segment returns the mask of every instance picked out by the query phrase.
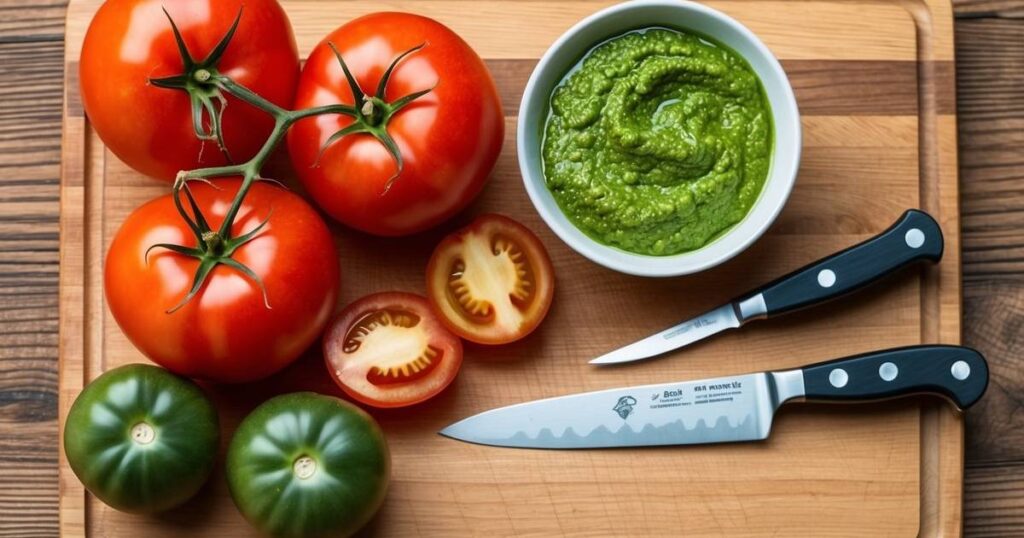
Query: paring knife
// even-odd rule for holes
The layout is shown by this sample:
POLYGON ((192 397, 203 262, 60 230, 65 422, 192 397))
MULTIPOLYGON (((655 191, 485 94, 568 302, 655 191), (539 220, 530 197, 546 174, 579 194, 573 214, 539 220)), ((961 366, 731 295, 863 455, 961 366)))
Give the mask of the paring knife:
POLYGON ((856 290, 900 269, 920 261, 938 262, 942 256, 944 244, 941 228, 928 213, 913 209, 905 212, 898 221, 885 231, 866 241, 799 269, 737 299, 703 314, 636 342, 610 352, 589 362, 601 365, 629 362, 654 357, 685 346, 727 329, 737 328, 752 320, 775 316, 818 304, 856 290))
POLYGON ((462 441, 495 446, 556 449, 677 445, 763 440, 769 436, 775 411, 785 402, 798 399, 845 402, 870 401, 928 392, 946 397, 962 410, 979 400, 988 385, 987 361, 976 351, 965 347, 932 345, 886 350, 820 363, 797 369, 591 392, 528 402, 483 412, 446 427, 440 434, 462 441))

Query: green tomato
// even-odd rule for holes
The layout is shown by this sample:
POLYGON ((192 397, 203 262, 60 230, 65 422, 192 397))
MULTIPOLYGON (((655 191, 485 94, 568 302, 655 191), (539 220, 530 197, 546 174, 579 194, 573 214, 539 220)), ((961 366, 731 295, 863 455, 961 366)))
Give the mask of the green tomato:
POLYGON ((382 431, 370 416, 358 408, 337 398, 305 392, 284 395, 271 399, 253 411, 239 426, 228 450, 226 466, 230 492, 241 513, 256 527, 273 536, 295 537, 344 536, 352 534, 369 521, 385 499, 390 471, 390 456, 382 431))
POLYGON ((154 513, 174 507, 192 497, 206 481, 214 465, 219 439, 218 417, 215 408, 194 383, 155 366, 131 364, 105 372, 83 390, 72 405, 64 426, 64 448, 72 470, 92 494, 115 509, 136 513, 154 513))

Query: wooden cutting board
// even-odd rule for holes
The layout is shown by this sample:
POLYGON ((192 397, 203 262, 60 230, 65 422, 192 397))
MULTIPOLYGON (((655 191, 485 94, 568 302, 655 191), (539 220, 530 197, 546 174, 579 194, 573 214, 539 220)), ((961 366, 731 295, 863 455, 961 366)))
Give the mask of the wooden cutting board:
MULTIPOLYGON (((885 347, 960 340, 960 257, 951 9, 943 0, 867 1, 782 1, 732 0, 708 2, 750 26, 782 61, 796 91, 805 133, 802 167, 790 202, 771 230, 747 252, 718 269, 697 276, 658 280, 624 276, 592 264, 566 247, 545 227, 526 197, 515 160, 515 118, 521 93, 535 60, 560 33, 609 1, 439 0, 375 2, 284 0, 304 54, 331 29, 370 10, 408 10, 437 18, 463 36, 487 61, 497 81, 508 118, 505 147, 487 190, 469 210, 441 229, 412 239, 374 239, 334 224, 343 277, 340 306, 370 292, 397 289, 423 293, 424 265, 437 238, 484 210, 508 213, 537 232, 551 253, 559 280, 554 305, 542 329, 518 344, 494 348, 467 346, 467 360, 455 385, 430 403, 406 410, 375 413, 390 441, 394 462, 391 493, 369 532, 384 535, 509 535, 956 536, 960 535, 963 438, 962 420, 943 402, 923 398, 860 406, 793 405, 782 411, 767 442, 723 446, 563 452, 498 449, 453 442, 434 433, 446 424, 488 408, 571 392, 789 367, 885 347), (882 231, 908 207, 922 207, 940 220, 946 235, 946 255, 939 267, 905 273, 865 292, 818 309, 760 323, 662 359, 614 369, 591 369, 585 360, 707 309, 774 277, 882 231)), ((78 92, 77 64, 84 32, 100 0, 71 0, 68 12, 61 218, 60 418, 84 385, 109 367, 146 360, 125 340, 103 302, 102 265, 107 245, 125 216, 139 204, 168 190, 167 185, 137 175, 106 151, 85 117, 78 92)), ((116 513, 86 493, 61 455, 61 531, 68 536, 246 536, 253 533, 232 505, 221 469, 195 500, 165 516, 147 518, 116 513)), ((243 389, 212 389, 222 411, 225 444, 236 422, 267 393, 301 385, 331 390, 318 356, 313 352, 277 381, 243 389)), ((287 164, 281 159, 272 167, 288 180, 287 164)))

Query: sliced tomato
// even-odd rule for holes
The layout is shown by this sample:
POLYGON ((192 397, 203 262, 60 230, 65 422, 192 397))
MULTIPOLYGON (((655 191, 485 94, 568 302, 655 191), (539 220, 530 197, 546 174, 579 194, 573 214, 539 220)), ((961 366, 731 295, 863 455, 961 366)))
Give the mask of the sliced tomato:
POLYGON ((554 288, 554 274, 550 259, 543 245, 534 233, 519 223, 503 215, 487 214, 479 217, 470 225, 444 238, 436 248, 428 264, 427 275, 428 296, 447 327, 466 340, 483 344, 504 344, 523 338, 534 330, 546 316, 552 300, 554 288))
POLYGON ((371 406, 385 408, 408 406, 424 401, 438 394, 452 382, 461 367, 463 353, 461 341, 447 330, 439 321, 425 298, 411 293, 387 292, 363 297, 345 308, 324 334, 323 346, 326 363, 335 381, 350 397, 371 406))

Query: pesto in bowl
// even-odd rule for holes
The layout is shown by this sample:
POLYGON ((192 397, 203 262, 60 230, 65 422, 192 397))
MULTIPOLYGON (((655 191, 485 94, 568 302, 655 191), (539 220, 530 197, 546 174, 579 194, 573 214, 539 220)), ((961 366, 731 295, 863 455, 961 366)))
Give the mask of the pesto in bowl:
POLYGON ((769 175, 773 151, 772 111, 761 80, 743 57, 727 47, 699 34, 662 28, 651 28, 622 34, 594 46, 554 89, 544 129, 542 153, 544 180, 562 211, 577 228, 601 243, 640 255, 666 256, 699 249, 742 220, 755 204, 769 175))

